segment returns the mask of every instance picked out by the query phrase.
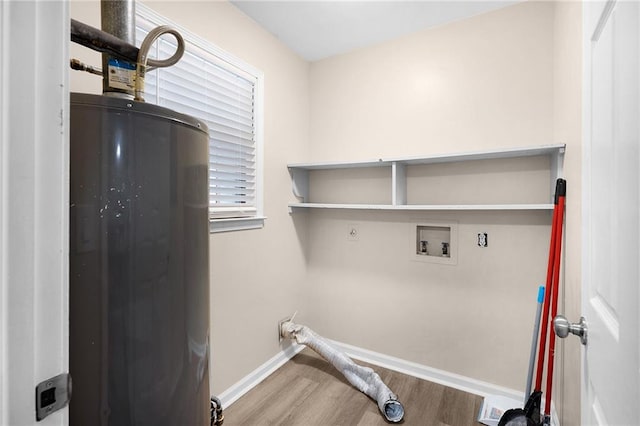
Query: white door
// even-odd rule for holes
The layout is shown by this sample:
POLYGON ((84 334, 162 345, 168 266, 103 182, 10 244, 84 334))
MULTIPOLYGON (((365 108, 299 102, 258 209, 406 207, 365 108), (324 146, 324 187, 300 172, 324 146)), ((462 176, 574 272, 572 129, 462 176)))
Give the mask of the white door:
POLYGON ((68 424, 67 410, 51 411, 58 400, 58 386, 51 386, 47 391, 53 391, 41 405, 52 414, 36 423, 36 384, 68 371, 68 175, 68 70, 69 16, 67 3, 63 1, 1 1, 0 6, 0 426, 28 425, 61 426, 68 424))
POLYGON ((583 353, 582 402, 582 425, 640 425, 640 363, 639 270, 640 260, 639 185, 640 181, 639 132, 640 121, 639 94, 640 69, 638 65, 640 30, 639 2, 633 1, 584 2, 584 57, 585 61, 584 112, 584 193, 583 288, 582 309, 588 323, 588 343, 583 353))

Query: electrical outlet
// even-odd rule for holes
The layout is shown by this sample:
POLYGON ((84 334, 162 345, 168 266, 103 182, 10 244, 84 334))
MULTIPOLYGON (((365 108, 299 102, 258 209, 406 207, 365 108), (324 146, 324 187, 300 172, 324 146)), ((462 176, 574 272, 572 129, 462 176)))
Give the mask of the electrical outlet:
POLYGON ((358 241, 359 239, 360 232, 359 230, 359 226, 356 224, 349 224, 347 228, 347 240, 350 241, 358 241))
POLYGON ((488 234, 486 233, 478 233, 478 241, 477 243, 479 247, 487 247, 488 245, 488 234))

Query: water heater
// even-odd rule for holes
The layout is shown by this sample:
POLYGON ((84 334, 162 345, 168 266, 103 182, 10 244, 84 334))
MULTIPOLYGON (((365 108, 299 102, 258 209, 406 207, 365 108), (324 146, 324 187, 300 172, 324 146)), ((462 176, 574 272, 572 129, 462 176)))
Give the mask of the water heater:
POLYGON ((73 382, 73 393, 70 405, 70 425, 75 426, 205 426, 210 424, 209 361, 209 317, 208 138, 206 125, 197 119, 158 106, 115 97, 72 93, 71 98, 70 208, 70 371, 73 382))

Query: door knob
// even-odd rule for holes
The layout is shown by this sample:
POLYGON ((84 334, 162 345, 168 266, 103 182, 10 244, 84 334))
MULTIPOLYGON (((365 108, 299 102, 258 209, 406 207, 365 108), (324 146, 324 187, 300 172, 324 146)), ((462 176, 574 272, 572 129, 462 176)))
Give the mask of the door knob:
POLYGON ((586 321, 584 317, 581 317, 579 323, 571 323, 562 315, 557 315, 553 321, 554 329, 555 333, 558 337, 563 338, 567 337, 570 333, 580 337, 581 343, 586 346, 587 343, 587 332, 588 330, 586 321))

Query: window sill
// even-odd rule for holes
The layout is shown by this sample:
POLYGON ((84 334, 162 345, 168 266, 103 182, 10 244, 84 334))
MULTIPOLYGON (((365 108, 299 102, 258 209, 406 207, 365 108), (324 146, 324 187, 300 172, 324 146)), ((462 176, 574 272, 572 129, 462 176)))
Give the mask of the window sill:
POLYGON ((260 229, 264 227, 264 221, 267 217, 253 217, 249 218, 241 218, 219 219, 210 219, 209 224, 209 229, 210 233, 215 233, 246 230, 255 229, 260 229))

